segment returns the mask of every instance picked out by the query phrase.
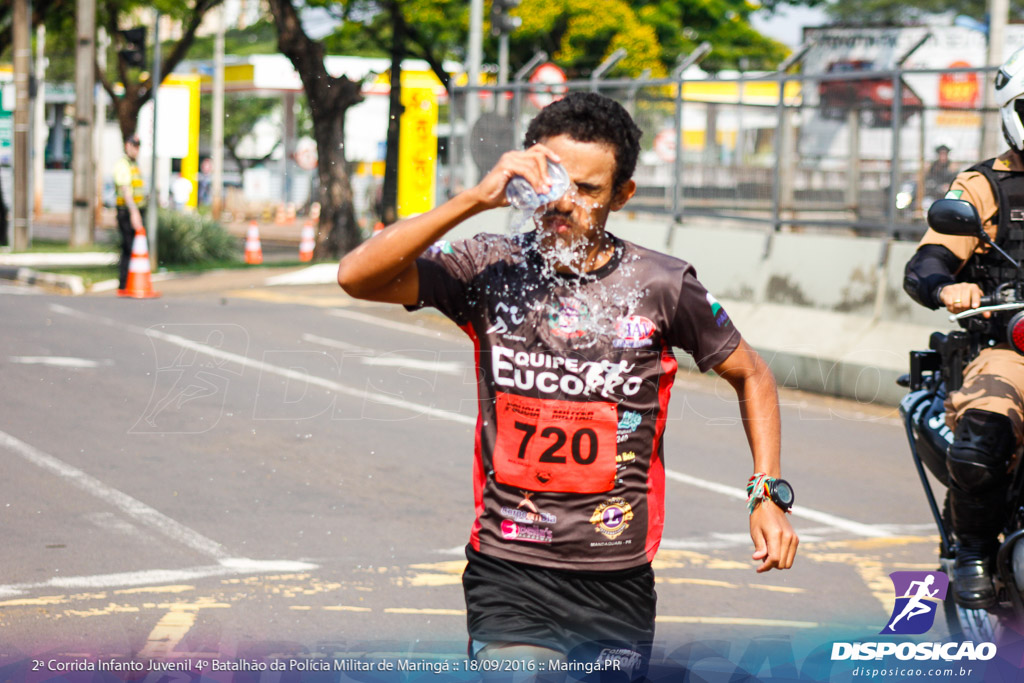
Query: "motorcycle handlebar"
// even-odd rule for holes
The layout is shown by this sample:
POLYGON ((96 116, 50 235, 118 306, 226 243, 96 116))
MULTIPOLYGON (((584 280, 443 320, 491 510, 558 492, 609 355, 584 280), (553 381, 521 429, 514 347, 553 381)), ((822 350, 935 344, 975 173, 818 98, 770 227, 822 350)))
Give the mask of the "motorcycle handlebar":
POLYGON ((971 317, 988 313, 1004 311, 1014 311, 1024 309, 1024 302, 1009 302, 1007 303, 1001 303, 993 305, 982 305, 977 308, 967 310, 957 314, 951 314, 948 319, 952 322, 956 322, 971 317))

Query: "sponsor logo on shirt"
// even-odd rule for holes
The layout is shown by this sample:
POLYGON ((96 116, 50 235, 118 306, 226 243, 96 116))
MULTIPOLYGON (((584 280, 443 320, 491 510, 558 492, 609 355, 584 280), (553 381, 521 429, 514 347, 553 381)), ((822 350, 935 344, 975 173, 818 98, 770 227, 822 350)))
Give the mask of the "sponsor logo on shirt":
POLYGON ((500 302, 495 306, 494 315, 494 322, 491 327, 486 330, 486 334, 500 334, 504 338, 525 341, 524 337, 509 334, 510 326, 506 321, 504 315, 508 316, 512 323, 513 329, 521 325, 525 320, 525 315, 521 313, 518 306, 508 306, 505 302, 500 302))
POLYGON ((589 310, 585 304, 574 298, 560 296, 558 308, 552 307, 548 315, 548 324, 553 334, 566 339, 573 339, 585 335, 585 326, 589 318, 589 310))
POLYGON ((944 197, 946 199, 960 199, 963 193, 963 190, 949 190, 944 197))
POLYGON ((642 417, 639 412, 626 410, 621 415, 617 428, 618 430, 619 442, 623 441, 628 434, 635 432, 641 423, 642 417))
POLYGON ((521 523, 532 523, 555 524, 557 521, 557 517, 549 513, 541 512, 532 512, 525 510, 506 507, 502 507, 501 512, 502 516, 521 523))
POLYGON ((525 542, 542 543, 551 543, 554 535, 550 529, 543 529, 535 526, 522 524, 512 520, 507 519, 502 521, 501 526, 502 537, 506 540, 512 540, 525 542))
POLYGON ((615 348, 642 348, 653 344, 653 336, 656 329, 654 322, 645 316, 632 315, 618 319, 616 323, 616 338, 612 343, 615 348))
POLYGON ((491 366, 495 384, 500 387, 515 388, 525 391, 536 389, 542 393, 551 394, 559 393, 570 396, 590 395, 596 393, 609 399, 617 392, 627 396, 636 395, 642 386, 642 377, 628 375, 636 366, 625 360, 614 362, 607 360, 582 362, 575 358, 567 358, 539 352, 516 351, 496 344, 492 349, 491 366))
POLYGON ((436 255, 440 253, 446 254, 450 254, 454 253, 451 242, 444 240, 439 240, 428 248, 428 253, 431 255, 436 255))
POLYGON ((590 523, 594 525, 595 531, 610 539, 617 539, 629 526, 629 522, 633 519, 634 515, 630 504, 620 497, 616 497, 605 501, 596 507, 590 519, 590 523))
POLYGON ((636 455, 634 451, 628 451, 623 453, 616 455, 616 461, 620 466, 624 466, 630 464, 635 461, 636 455))
POLYGON ((718 301, 709 293, 707 293, 706 298, 717 326, 722 327, 729 324, 729 318, 727 313, 718 301))
POLYGON ((501 507, 501 515, 518 522, 553 524, 557 523, 557 517, 552 514, 540 511, 536 505, 531 499, 535 492, 521 490, 520 492, 523 498, 515 509, 505 506, 501 507))

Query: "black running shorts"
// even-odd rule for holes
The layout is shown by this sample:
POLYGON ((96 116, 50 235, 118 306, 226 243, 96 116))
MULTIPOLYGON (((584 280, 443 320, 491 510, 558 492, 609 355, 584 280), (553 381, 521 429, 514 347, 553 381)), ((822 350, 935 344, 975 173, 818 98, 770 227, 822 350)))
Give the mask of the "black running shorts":
POLYGON ((501 642, 536 645, 565 653, 573 660, 595 660, 606 658, 614 652, 631 651, 645 661, 649 659, 654 633, 656 602, 653 571, 649 563, 624 570, 604 572, 567 571, 517 563, 480 553, 467 546, 466 551, 468 562, 463 578, 469 635, 478 644, 501 642))

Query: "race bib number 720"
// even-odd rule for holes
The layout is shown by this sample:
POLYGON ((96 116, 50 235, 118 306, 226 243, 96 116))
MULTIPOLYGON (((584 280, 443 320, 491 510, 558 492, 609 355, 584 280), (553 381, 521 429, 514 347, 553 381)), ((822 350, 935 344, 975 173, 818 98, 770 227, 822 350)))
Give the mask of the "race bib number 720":
POLYGON ((613 488, 616 474, 616 460, 617 412, 615 404, 604 402, 575 402, 517 396, 499 392, 496 399, 497 417, 497 435, 492 463, 496 480, 500 483, 522 489, 541 492, 594 493, 606 492, 613 488))

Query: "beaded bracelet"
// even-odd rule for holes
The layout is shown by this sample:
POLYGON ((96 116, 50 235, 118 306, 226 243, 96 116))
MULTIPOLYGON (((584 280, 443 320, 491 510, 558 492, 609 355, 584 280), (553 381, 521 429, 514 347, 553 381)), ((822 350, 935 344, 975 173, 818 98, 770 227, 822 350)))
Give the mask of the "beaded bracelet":
POLYGON ((746 486, 747 496, 747 505, 749 513, 752 514, 758 503, 762 500, 770 497, 770 491, 769 486, 775 479, 764 473, 756 473, 750 477, 746 486))

